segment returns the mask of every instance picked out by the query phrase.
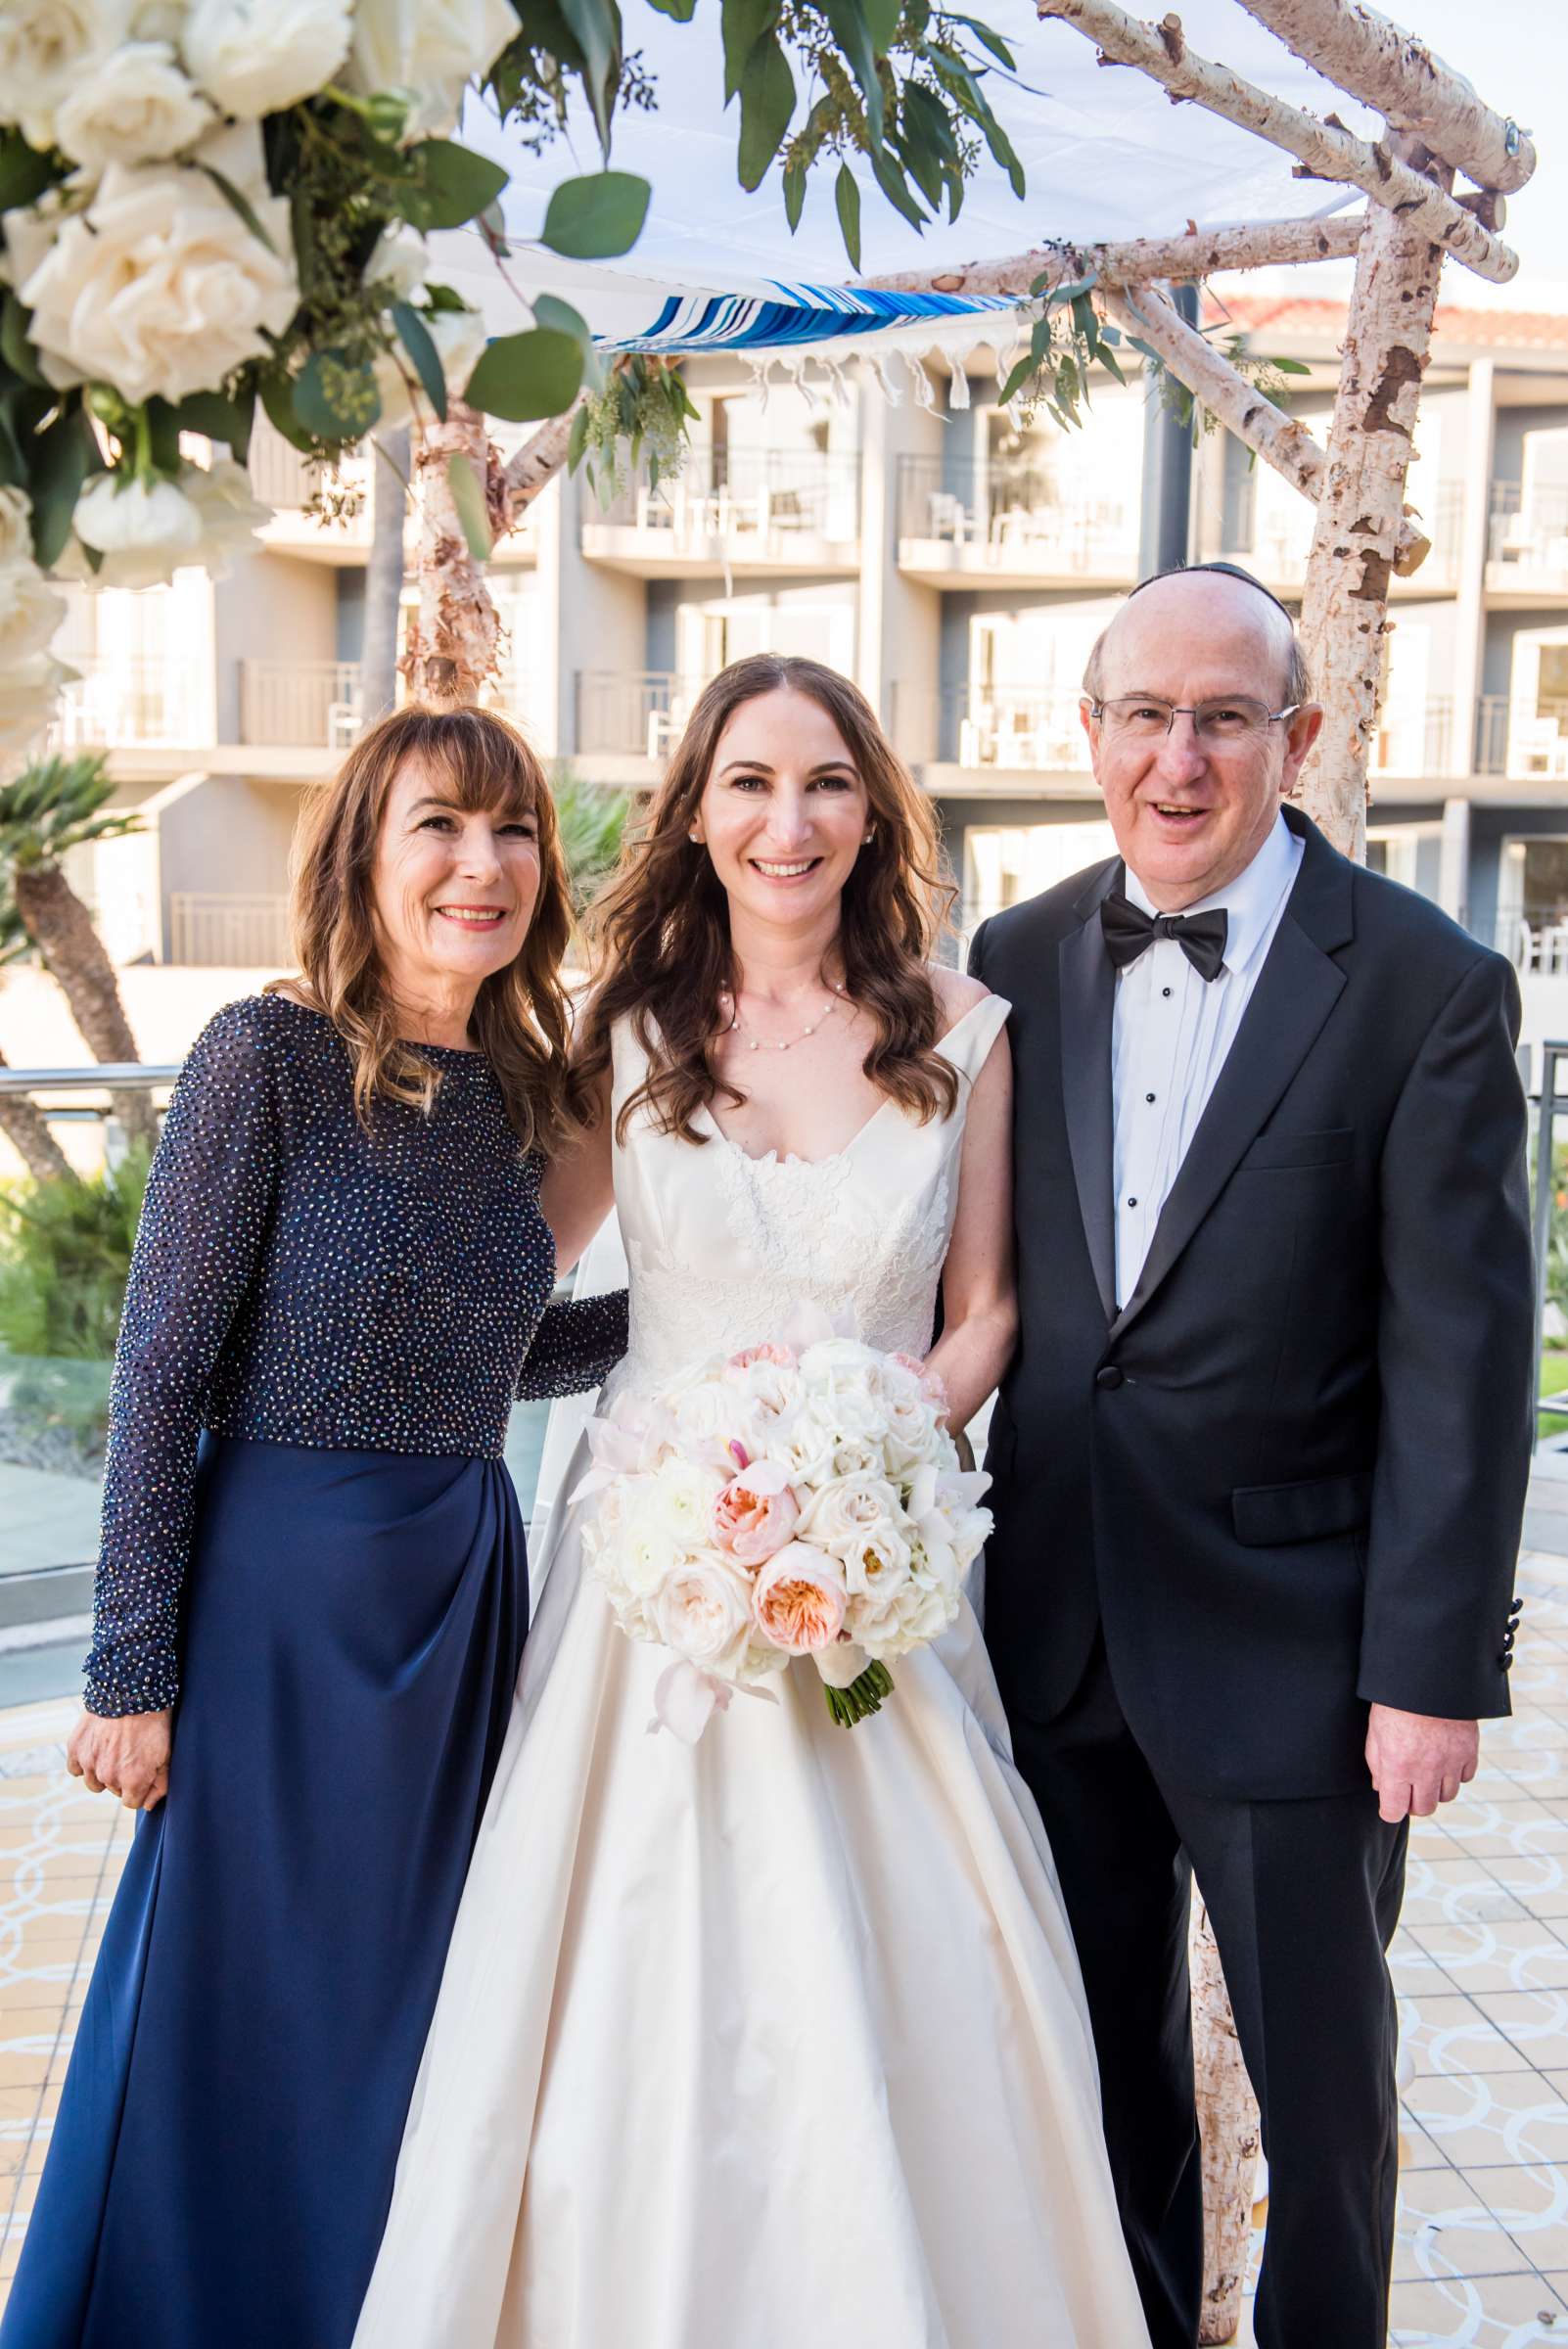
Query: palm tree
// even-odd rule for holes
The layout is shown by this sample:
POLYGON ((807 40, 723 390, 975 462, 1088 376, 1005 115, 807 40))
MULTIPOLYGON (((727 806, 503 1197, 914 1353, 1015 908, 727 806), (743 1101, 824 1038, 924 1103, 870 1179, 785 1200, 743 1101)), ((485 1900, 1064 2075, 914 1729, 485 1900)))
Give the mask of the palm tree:
MULTIPOLYGON (((0 1093, 0 1128, 17 1150, 31 1176, 40 1181, 53 1177, 74 1179, 73 1171, 37 1106, 23 1095, 0 1093)), ((0 893, 0 970, 31 952, 31 944, 10 895, 0 893)), ((4 1053, 0 1051, 0 1071, 8 1066, 4 1053)))
MULTIPOLYGON (((138 831, 138 818, 102 812, 114 790, 103 752, 65 759, 54 757, 30 764, 11 783, 0 787, 0 877, 7 879, 23 931, 51 975, 62 988, 76 1027, 99 1063, 135 1063, 140 1055, 120 998, 116 976, 88 910, 66 877, 63 860, 70 849, 138 831)), ((111 1094, 113 1109, 129 1140, 154 1143, 158 1122, 149 1094, 118 1089, 111 1094)))

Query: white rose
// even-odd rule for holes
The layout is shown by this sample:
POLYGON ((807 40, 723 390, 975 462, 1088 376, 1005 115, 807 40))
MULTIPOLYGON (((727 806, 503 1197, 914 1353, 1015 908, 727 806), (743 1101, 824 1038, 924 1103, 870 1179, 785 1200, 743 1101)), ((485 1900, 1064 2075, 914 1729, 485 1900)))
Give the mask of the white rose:
POLYGON ((92 67, 127 37, 130 0, 0 0, 0 119, 19 124, 28 144, 43 152, 56 145, 56 115, 92 67))
POLYGON ((197 510, 203 528, 199 560, 211 576, 225 577, 236 559, 257 551, 256 531, 271 519, 271 509, 254 498, 247 470, 231 458, 217 458, 208 469, 187 465, 181 476, 180 487, 197 510))
POLYGON ((97 63, 57 108, 56 142, 69 157, 91 171, 100 172, 112 162, 129 165, 166 159, 192 144, 212 125, 212 110, 176 65, 171 46, 161 41, 127 42, 97 63))
POLYGON ((26 754, 50 721, 60 685, 75 673, 44 653, 34 652, 23 660, 0 662, 0 755, 9 759, 26 754))
POLYGON ((646 1486, 628 1497, 623 1520, 614 1540, 613 1555, 607 1551, 605 1559, 607 1577, 634 1600, 652 1598, 669 1575, 684 1560, 684 1549, 672 1540, 667 1523, 651 1502, 646 1486))
POLYGON ((346 87, 365 96, 396 89, 417 94, 417 104, 407 122, 405 138, 441 134, 455 127, 469 80, 484 73, 519 31, 518 17, 509 0, 356 0, 350 62, 341 77, 346 87))
POLYGON ((172 481, 123 481, 113 473, 99 476, 79 497, 73 519, 75 533, 84 545, 99 550, 105 559, 95 577, 99 586, 144 587, 165 583, 177 568, 196 562, 203 532, 201 513, 193 502, 172 481))
POLYGON ((684 1561, 666 1579, 654 1603, 654 1619, 660 1642, 690 1661, 711 1670, 720 1670, 739 1661, 750 1640, 750 1582, 714 1557, 684 1561))
POLYGON ((32 554, 31 512, 30 499, 24 490, 10 485, 0 487, 0 564, 7 565, 21 561, 30 561, 32 554))
POLYGON ((332 79, 347 54, 351 28, 348 0, 193 0, 182 39, 183 54, 190 72, 227 114, 252 121, 311 96, 332 79))
POLYGON ((870 1529, 835 1552, 844 1559, 847 1589, 857 1599, 868 1599, 874 1609, 879 1609, 894 1592, 903 1587, 910 1577, 911 1555, 909 1543, 894 1526, 884 1525, 870 1529))
POLYGON ((646 1504, 652 1521, 664 1531, 672 1546, 687 1551, 707 1547, 710 1538, 708 1529, 711 1509, 723 1485, 723 1479, 697 1461, 675 1456, 667 1461, 651 1479, 646 1504))
MULTIPOLYGON (((488 339, 485 323, 479 313, 466 310, 438 312, 424 319, 439 358, 449 396, 461 397, 488 339)), ((423 402, 422 386, 407 352, 399 345, 397 353, 383 353, 374 368, 381 398, 381 423, 389 427, 412 422, 416 412, 415 392, 423 402)))
POLYGON ((67 613, 66 599, 52 589, 30 558, 0 562, 0 643, 8 664, 46 652, 67 613))
POLYGON ((183 0, 133 0, 127 28, 129 37, 137 41, 165 41, 177 50, 181 39, 186 12, 183 0))
POLYGON ((893 1655, 937 1638, 956 1617, 959 1605, 956 1591, 909 1579, 892 1598, 887 1626, 880 1628, 874 1639, 879 1654, 893 1655))
POLYGON ((900 1513, 898 1496, 891 1484, 882 1478, 846 1476, 820 1486, 811 1496, 801 1519, 801 1536, 823 1545, 852 1544, 864 1535, 897 1526, 900 1513))
POLYGON ((61 385, 83 378, 108 383, 134 404, 156 394, 176 403, 190 392, 212 388, 243 363, 267 351, 264 330, 280 335, 292 317, 298 299, 287 201, 263 196, 255 208, 276 249, 269 252, 202 171, 162 164, 136 171, 111 163, 86 212, 65 220, 47 255, 17 289, 32 315, 31 336, 52 380, 61 385))

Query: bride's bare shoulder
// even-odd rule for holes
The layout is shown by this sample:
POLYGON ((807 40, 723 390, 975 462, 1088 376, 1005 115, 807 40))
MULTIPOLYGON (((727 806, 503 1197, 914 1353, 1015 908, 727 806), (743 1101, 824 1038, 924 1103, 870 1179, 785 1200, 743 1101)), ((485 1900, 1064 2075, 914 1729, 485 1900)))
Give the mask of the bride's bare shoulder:
POLYGON ((931 975, 941 1015, 941 1036, 945 1036, 973 1006, 984 999, 991 991, 982 982, 960 971, 941 966, 932 966, 931 975))

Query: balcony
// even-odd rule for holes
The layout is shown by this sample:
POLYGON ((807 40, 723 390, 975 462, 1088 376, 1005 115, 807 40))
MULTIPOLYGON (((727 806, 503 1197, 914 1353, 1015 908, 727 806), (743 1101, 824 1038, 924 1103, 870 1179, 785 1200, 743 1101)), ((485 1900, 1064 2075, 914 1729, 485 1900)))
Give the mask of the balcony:
POLYGON ((1371 776, 1394 778, 1440 778, 1452 775, 1454 747, 1453 700, 1439 697, 1428 700, 1420 710, 1407 711, 1385 705, 1379 715, 1378 727, 1368 763, 1371 776))
POLYGON ((1523 603, 1568 599, 1568 489, 1536 491, 1525 504, 1520 484, 1494 484, 1490 522, 1487 580, 1489 594, 1523 603))
POLYGON ((1036 773, 1088 777, 1091 771, 1087 741, 1080 717, 1082 696, 1077 690, 1045 690, 970 683, 924 694, 900 685, 895 706, 894 736, 902 755, 925 764, 927 752, 936 764, 959 767, 968 775, 1036 773))
POLYGON ((1568 701, 1545 699, 1522 705, 1505 695, 1483 696, 1478 704, 1474 769, 1478 774, 1529 781, 1568 784, 1568 701))
POLYGON ((580 671, 576 680, 576 742, 578 752, 663 761, 682 730, 708 678, 662 671, 580 671))
POLYGON ((246 744, 303 747, 342 752, 351 746, 360 726, 360 670, 357 662, 317 663, 242 660, 240 664, 240 737, 246 744))
POLYGON ((695 449, 680 476, 651 490, 645 484, 632 486, 603 511, 589 509, 582 523, 581 543, 584 556, 640 577, 766 576, 787 574, 855 573, 859 565, 859 468, 856 456, 782 450, 717 452, 695 449))
POLYGON ((174 893, 170 900, 170 959, 175 965, 234 969, 283 969, 291 963, 288 934, 287 900, 282 895, 253 896, 207 893, 174 893))
MULTIPOLYGON (((1281 596, 1300 596, 1304 589, 1307 564, 1314 533, 1314 514, 1304 499, 1298 509, 1272 507, 1259 517, 1248 545, 1222 549, 1222 559, 1234 561, 1253 572, 1281 596)), ((1408 576, 1394 576, 1389 585, 1394 600, 1454 589, 1458 581, 1463 520, 1464 483, 1454 481, 1439 483, 1428 513, 1416 513, 1415 522, 1430 536, 1431 548, 1422 565, 1408 576)))
POLYGON ((1089 583, 1112 588, 1133 583, 1138 564, 1138 483, 1094 498, 1062 499, 1051 476, 1043 470, 1018 466, 985 467, 933 457, 903 456, 899 467, 899 567, 938 587, 970 588, 979 585, 1074 588, 1089 583))
MULTIPOLYGON (((371 542, 376 492, 401 494, 386 463, 366 444, 330 471, 310 464, 260 416, 252 438, 248 466, 254 497, 273 508, 271 520, 258 531, 262 546, 297 558, 341 568, 365 564, 371 542), (324 509, 313 504, 326 486, 324 509)), ((492 559, 499 566, 535 563, 537 551, 530 505, 518 530, 496 543, 492 559)), ((504 457, 509 457, 532 428, 491 424, 491 436, 504 457)), ((405 546, 410 573, 416 565, 420 525, 417 511, 410 505, 405 523, 405 546)))
POLYGON ((96 659, 78 660, 79 674, 63 687, 49 734, 50 749, 68 752, 89 747, 150 746, 185 747, 211 744, 215 734, 210 696, 186 664, 170 659, 96 659))

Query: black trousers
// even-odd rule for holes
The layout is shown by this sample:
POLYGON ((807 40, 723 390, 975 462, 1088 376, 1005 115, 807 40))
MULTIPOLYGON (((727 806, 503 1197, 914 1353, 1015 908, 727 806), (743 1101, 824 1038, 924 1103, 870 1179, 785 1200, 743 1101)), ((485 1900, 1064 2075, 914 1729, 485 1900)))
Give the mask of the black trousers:
POLYGON ((1158 1781, 1123 1717, 1100 1639, 1072 1704, 1047 1726, 1013 1716, 1014 1751, 1048 1829, 1083 1967, 1100 2067, 1106 2133, 1122 2219, 1155 2349, 1194 2349, 1202 2292, 1202 2213, 1186 1954, 1191 1876, 1196 1873, 1214 1926, 1248 2070, 1261 2107, 1271 2197, 1254 2325, 1261 2349, 1385 2349, 1397 2183, 1396 2006, 1385 1959, 1403 1897, 1407 1828, 1381 1822, 1374 1793, 1263 1802, 1202 1798, 1158 1781))

